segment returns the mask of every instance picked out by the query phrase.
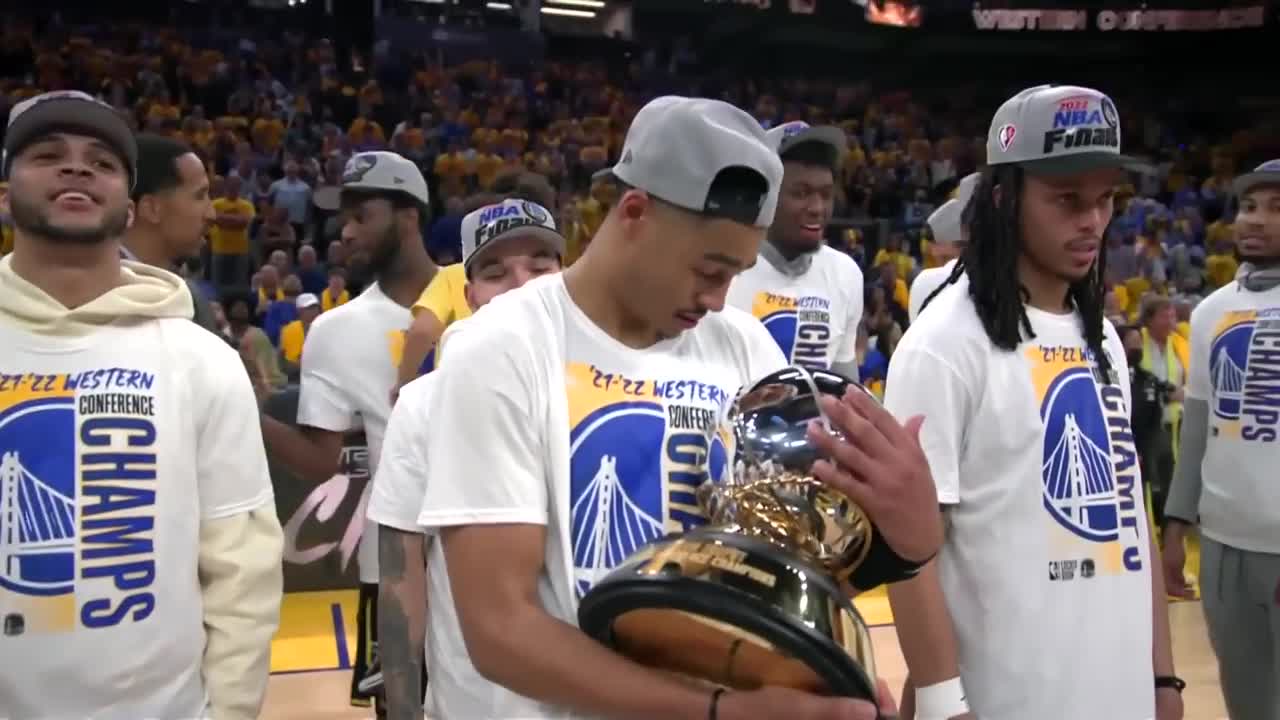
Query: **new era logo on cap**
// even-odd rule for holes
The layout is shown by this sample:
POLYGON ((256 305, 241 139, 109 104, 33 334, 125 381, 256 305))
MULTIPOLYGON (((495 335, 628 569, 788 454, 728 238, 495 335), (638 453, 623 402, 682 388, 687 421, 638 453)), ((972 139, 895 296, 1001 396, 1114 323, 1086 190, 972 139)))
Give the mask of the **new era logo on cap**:
POLYGON ((469 267, 476 253, 501 239, 516 236, 533 235, 546 240, 560 256, 564 253, 564 239, 558 231, 554 218, 546 208, 534 202, 517 199, 509 199, 500 203, 483 207, 463 217, 461 229, 464 265, 469 267))

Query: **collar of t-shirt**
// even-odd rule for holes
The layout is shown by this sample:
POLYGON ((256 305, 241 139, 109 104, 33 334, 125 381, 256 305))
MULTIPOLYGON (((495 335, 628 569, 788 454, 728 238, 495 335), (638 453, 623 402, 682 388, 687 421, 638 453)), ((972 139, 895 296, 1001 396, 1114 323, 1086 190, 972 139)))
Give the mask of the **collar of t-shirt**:
POLYGON ((803 253, 793 259, 788 259, 770 242, 766 241, 762 245, 759 255, 782 274, 791 277, 799 277, 805 274, 811 266, 813 259, 817 255, 817 250, 803 253))
POLYGON ((1253 292, 1265 292, 1280 285, 1280 263, 1275 263, 1264 266, 1259 266, 1249 262, 1244 262, 1239 265, 1236 278, 1241 288, 1253 292))

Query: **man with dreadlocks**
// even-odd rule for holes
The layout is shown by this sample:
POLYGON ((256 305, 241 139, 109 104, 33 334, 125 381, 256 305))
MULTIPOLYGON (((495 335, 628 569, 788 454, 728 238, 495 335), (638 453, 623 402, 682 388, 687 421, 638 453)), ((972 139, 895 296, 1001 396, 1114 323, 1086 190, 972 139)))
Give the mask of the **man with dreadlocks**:
POLYGON ((1201 531, 1200 586, 1209 637, 1217 656, 1223 693, 1231 720, 1280 720, 1280 531, 1280 497, 1275 466, 1280 459, 1280 380, 1280 212, 1280 160, 1272 160, 1236 180, 1234 189, 1240 204, 1234 227, 1241 264, 1235 281, 1214 292, 1191 315, 1191 355, 1181 437, 1180 459, 1165 509, 1164 569, 1170 594, 1185 595, 1183 538, 1189 527, 1199 524, 1201 531))
POLYGON ((944 285, 933 293, 894 353, 887 378, 885 404, 898 418, 925 415, 921 438, 948 526, 943 550, 915 578, 888 588, 898 633, 914 689, 917 719, 980 718, 984 720, 1076 720, 1082 718, 1181 720, 1181 681, 1174 676, 1163 584, 1151 570, 1152 553, 1129 417, 1128 368, 1124 348, 1104 314, 1102 239, 1112 216, 1114 191, 1131 161, 1121 155, 1119 116, 1111 98, 1091 88, 1045 85, 1022 91, 999 107, 989 129, 986 163, 965 214, 969 243, 944 285))

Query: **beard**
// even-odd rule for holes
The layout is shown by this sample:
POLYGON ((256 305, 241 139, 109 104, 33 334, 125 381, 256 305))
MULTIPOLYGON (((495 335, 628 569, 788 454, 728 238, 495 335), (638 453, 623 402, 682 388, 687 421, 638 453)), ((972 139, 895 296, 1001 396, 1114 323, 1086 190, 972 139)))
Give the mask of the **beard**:
POLYGON ((1237 256, 1242 263, 1248 263, 1257 268, 1268 267, 1280 265, 1280 256, 1249 253, 1249 254, 1237 252, 1237 256))
POLYGON ((44 238, 53 243, 75 245, 93 245, 102 243, 122 236, 128 227, 129 219, 128 206, 123 206, 114 210, 106 208, 101 222, 95 227, 82 227, 68 228, 57 225, 50 219, 48 211, 40 207, 35 202, 30 203, 11 188, 10 199, 11 218, 14 226, 25 233, 44 238))

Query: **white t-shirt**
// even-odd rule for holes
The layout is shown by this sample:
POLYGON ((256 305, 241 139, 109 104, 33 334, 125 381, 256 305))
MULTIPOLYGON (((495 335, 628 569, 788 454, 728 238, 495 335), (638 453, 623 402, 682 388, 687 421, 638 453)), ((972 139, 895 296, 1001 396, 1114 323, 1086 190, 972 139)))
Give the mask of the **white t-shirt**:
POLYGON ((909 322, 914 323, 926 299, 947 280, 954 268, 956 260, 954 259, 939 267, 924 269, 917 274, 910 287, 908 314, 909 322))
POLYGON ((937 560, 941 584, 958 638, 960 670, 973 713, 982 720, 1075 719, 1148 720, 1154 713, 1152 650, 1152 573, 1140 471, 1129 423, 1129 380, 1125 354, 1113 327, 1106 321, 1104 345, 1114 373, 1111 384, 1097 383, 1077 317, 1026 309, 1036 336, 1009 353, 991 343, 964 288, 954 286, 945 289, 904 335, 891 360, 884 404, 901 420, 924 413, 921 438, 942 503, 949 505, 947 541, 937 560))
MULTIPOLYGON (((732 445, 721 420, 739 388, 787 365, 775 343, 756 320, 733 308, 707 315, 695 329, 641 351, 626 347, 594 325, 568 296, 561 278, 555 277, 509 292, 483 309, 450 340, 450 359, 442 365, 430 413, 453 420, 434 427, 428 443, 429 473, 420 523, 427 527, 507 523, 547 525, 546 567, 538 583, 538 597, 549 614, 576 626, 578 601, 586 590, 636 549, 665 535, 705 523, 695 496, 697 486, 727 470, 732 445), (570 495, 567 505, 551 495, 565 484, 547 473, 547 444, 558 435, 544 424, 545 408, 535 408, 527 368, 544 366, 554 358, 563 358, 569 416, 570 495), (513 302, 543 301, 532 293, 551 298, 565 325, 565 346, 558 348, 510 341, 503 333, 523 330, 485 321, 477 335, 474 323, 488 313, 502 313, 513 302), (560 506, 570 509, 569 535, 558 534, 560 506), (574 577, 566 576, 562 559, 567 548, 573 552, 574 577)), ((441 717, 512 719, 575 717, 568 710, 535 702, 481 679, 471 667, 452 605, 436 601, 449 585, 440 543, 433 543, 428 562, 432 701, 441 717), (439 677, 433 668, 449 668, 439 677)))
POLYGON ((1202 491, 1199 509, 1202 531, 1208 537, 1226 545, 1255 552, 1280 553, 1280 484, 1276 468, 1280 461, 1280 287, 1263 292, 1243 291, 1234 281, 1206 298, 1192 313, 1190 373, 1186 396, 1209 403, 1209 433, 1202 469, 1202 491))
POLYGON ((857 332, 863 313, 863 276, 855 260, 823 244, 814 255, 809 270, 799 277, 787 276, 763 259, 734 279, 727 298, 727 304, 750 313, 763 324, 790 362, 813 369, 827 369, 833 364, 855 361, 857 332))
MULTIPOLYGON (((388 298, 374 283, 355 299, 316 318, 306 336, 301 364, 297 423, 334 432, 347 432, 363 426, 367 442, 370 477, 376 476, 384 436, 391 410, 390 393, 397 380, 397 368, 403 352, 405 332, 412 320, 409 309, 388 298)), ((357 557, 360 582, 378 583, 376 524, 366 520, 357 557)), ((364 514, 364 502, 357 511, 364 514)))
POLYGON ((226 342, 183 317, 102 327, 90 335, 71 338, 31 335, 0 324, 0 509, 0 715, 17 718, 206 718, 208 710, 202 671, 205 636, 198 562, 200 522, 234 516, 274 502, 253 391, 238 355, 226 342))

